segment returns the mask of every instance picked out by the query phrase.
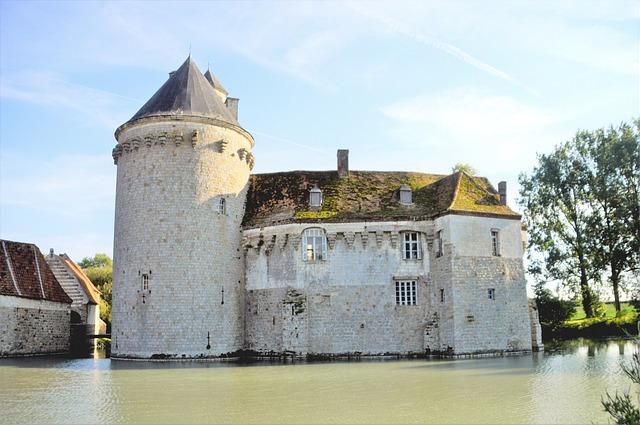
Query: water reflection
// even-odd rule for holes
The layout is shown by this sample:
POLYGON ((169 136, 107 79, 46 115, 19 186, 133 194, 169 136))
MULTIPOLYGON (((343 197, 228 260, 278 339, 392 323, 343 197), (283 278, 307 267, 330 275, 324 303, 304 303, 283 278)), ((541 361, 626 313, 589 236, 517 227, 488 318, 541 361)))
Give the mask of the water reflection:
POLYGON ((410 360, 280 364, 255 363, 242 365, 226 362, 204 363, 160 363, 112 361, 103 358, 87 359, 41 358, 0 360, 0 404, 3 409, 0 423, 334 423, 579 423, 606 422, 607 418, 600 406, 600 398, 607 389, 611 391, 629 389, 630 383, 620 370, 620 363, 630 360, 637 347, 633 340, 590 341, 575 340, 567 342, 547 345, 548 351, 525 356, 458 360, 410 360))

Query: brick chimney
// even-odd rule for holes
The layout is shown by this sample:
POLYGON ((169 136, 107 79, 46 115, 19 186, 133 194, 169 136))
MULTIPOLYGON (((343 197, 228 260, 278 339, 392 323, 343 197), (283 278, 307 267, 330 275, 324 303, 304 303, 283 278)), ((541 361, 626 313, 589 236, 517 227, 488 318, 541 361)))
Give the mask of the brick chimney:
POLYGON ((502 181, 498 183, 498 190, 500 198, 500 204, 502 205, 506 205, 507 203, 507 185, 506 181, 502 181))
POLYGON ((337 152, 337 168, 338 174, 340 178, 347 178, 349 174, 348 158, 349 154, 349 150, 345 149, 339 149, 337 152))

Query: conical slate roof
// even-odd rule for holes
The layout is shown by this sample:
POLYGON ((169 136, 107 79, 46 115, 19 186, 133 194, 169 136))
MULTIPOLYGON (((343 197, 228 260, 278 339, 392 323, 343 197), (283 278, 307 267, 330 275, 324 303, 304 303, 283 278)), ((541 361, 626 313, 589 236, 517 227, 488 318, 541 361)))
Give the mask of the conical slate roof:
POLYGON ((217 77, 210 72, 210 70, 207 70, 204 75, 204 76, 211 85, 215 88, 221 91, 226 94, 228 94, 228 93, 221 84, 217 77))
POLYGON ((216 94, 213 87, 200 71, 190 55, 185 62, 175 72, 171 73, 169 78, 165 83, 142 107, 128 122, 144 117, 162 115, 192 115, 213 118, 239 126, 238 122, 216 94))

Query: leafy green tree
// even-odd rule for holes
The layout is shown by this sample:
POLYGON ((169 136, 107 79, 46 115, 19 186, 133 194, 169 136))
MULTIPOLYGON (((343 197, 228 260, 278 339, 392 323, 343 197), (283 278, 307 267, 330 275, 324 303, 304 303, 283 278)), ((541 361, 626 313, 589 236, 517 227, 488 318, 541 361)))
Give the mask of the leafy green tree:
POLYGON ((92 258, 85 257, 79 264, 82 269, 92 282, 102 293, 100 308, 100 318, 110 326, 112 318, 111 316, 112 296, 112 270, 113 264, 111 258, 105 254, 99 253, 92 258))
POLYGON ((551 291, 544 287, 545 286, 541 284, 535 286, 536 301, 540 322, 553 328, 554 328, 571 318, 571 316, 576 312, 576 302, 569 300, 563 300, 551 293, 551 291))
POLYGON ((469 175, 473 176, 476 174, 476 170, 470 165, 465 163, 456 163, 452 168, 452 173, 460 172, 464 172, 469 175))
MULTIPOLYGON (((575 147, 577 139, 558 145, 550 155, 538 155, 538 163, 531 175, 521 174, 519 180, 521 186, 519 203, 523 207, 525 220, 529 235, 529 247, 543 258, 542 265, 534 261, 536 270, 543 280, 557 280, 573 288, 578 287, 586 317, 594 317, 594 294, 589 282, 598 272, 593 265, 593 245, 589 243, 590 236, 588 226, 589 211, 585 207, 589 193, 584 165, 575 147)), ((530 249, 529 256, 535 260, 530 249)))
POLYGON ((593 132, 580 132, 576 137, 576 147, 583 162, 581 169, 585 170, 590 195, 586 199, 589 213, 587 226, 589 230, 595 267, 607 273, 612 289, 616 311, 620 313, 620 286, 624 274, 637 268, 640 249, 638 245, 639 235, 637 225, 639 202, 638 194, 640 190, 640 133, 637 128, 640 123, 637 119, 635 128, 627 124, 621 124, 618 128, 600 129, 593 132))
POLYGON ((87 269, 93 267, 100 267, 105 266, 112 267, 112 259, 107 255, 103 253, 98 253, 91 257, 84 257, 79 264, 80 268, 87 269))

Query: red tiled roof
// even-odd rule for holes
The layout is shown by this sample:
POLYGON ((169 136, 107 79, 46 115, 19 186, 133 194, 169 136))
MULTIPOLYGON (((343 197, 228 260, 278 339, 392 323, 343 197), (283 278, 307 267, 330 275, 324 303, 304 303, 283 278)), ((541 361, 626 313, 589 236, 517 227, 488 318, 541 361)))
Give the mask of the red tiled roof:
POLYGON ((16 242, 4 240, 0 240, 0 295, 5 295, 67 303, 72 302, 59 284, 40 251, 34 244, 16 242))

